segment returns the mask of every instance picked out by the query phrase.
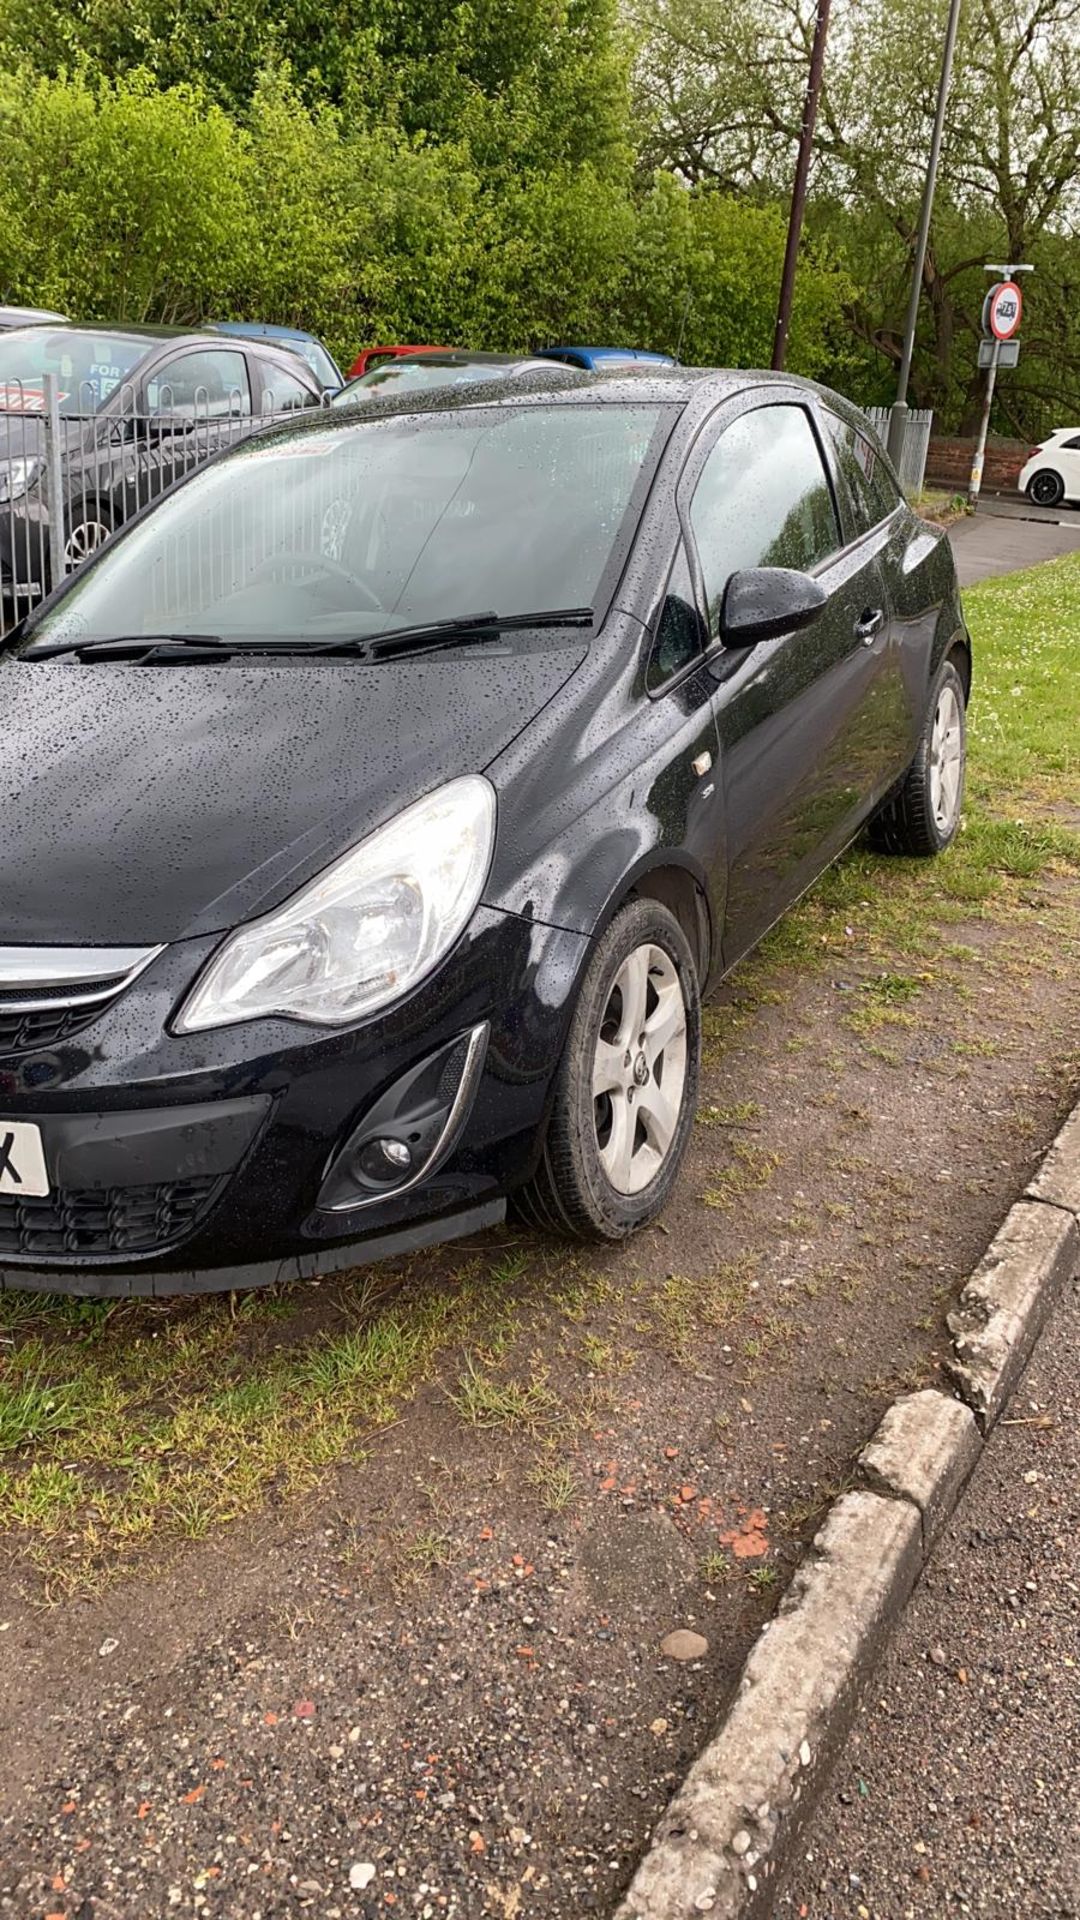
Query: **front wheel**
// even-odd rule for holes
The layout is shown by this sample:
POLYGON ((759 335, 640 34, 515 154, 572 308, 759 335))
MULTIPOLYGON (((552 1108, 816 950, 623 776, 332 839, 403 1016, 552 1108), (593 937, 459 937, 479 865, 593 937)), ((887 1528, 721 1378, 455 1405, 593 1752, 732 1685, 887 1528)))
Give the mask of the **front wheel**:
POLYGON ((682 929, 667 908, 642 898, 623 906, 602 935, 587 969, 556 1080, 555 1098, 540 1167, 523 1198, 523 1210, 533 1218, 583 1237, 617 1242, 656 1216, 668 1198, 686 1150, 696 1110, 701 1040, 700 992, 693 955, 682 929))
POLYGON ((95 501, 84 501, 72 509, 64 544, 65 571, 71 572, 97 551, 109 538, 113 530, 111 515, 106 507, 95 501))
POLYGON ((1028 483, 1027 490, 1028 496, 1035 504, 1045 507, 1052 507, 1060 504, 1064 497, 1064 483, 1060 475, 1052 470, 1044 469, 1036 472, 1028 483))
POLYGON ((966 718, 964 685, 952 660, 944 661, 932 686, 927 717, 916 753, 901 788, 870 825, 870 841, 882 852, 931 857, 943 851, 955 837, 961 818, 966 766, 966 718))

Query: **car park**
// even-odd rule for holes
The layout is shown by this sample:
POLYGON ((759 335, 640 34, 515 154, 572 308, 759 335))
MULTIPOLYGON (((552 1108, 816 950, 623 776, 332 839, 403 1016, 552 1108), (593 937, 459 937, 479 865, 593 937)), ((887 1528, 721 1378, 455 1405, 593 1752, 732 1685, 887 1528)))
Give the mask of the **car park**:
POLYGON ((1051 507, 1066 503, 1080 503, 1080 426, 1055 429, 1048 439, 1032 450, 1019 476, 1018 487, 1037 505, 1051 507))
POLYGON ((537 356, 527 357, 479 352, 435 351, 379 362, 359 378, 350 380, 332 400, 332 405, 344 405, 374 397, 463 386, 489 380, 568 371, 537 356))
POLYGON ((298 354, 304 359, 323 392, 329 394, 337 392, 344 383, 344 376, 325 344, 314 335, 300 329, 267 323, 242 321, 208 323, 206 330, 246 339, 260 340, 298 354))
POLYGON ((31 604, 63 571, 79 564, 121 525, 209 455, 281 414, 322 404, 316 378, 295 354, 261 342, 226 343, 214 335, 151 327, 84 327, 66 323, 14 330, 0 336, 0 591, 7 621, 31 604), (54 448, 54 471, 61 475, 62 545, 55 553, 55 506, 50 500, 46 376, 56 381, 58 445, 54 448))
POLYGON ((865 826, 883 849, 928 856, 948 846, 960 824, 971 656, 948 539, 916 517, 855 408, 810 383, 766 374, 662 370, 558 380, 528 377, 327 411, 259 434, 192 474, 51 596, 0 653, 5 830, 0 847, 0 1283, 95 1295, 201 1290, 313 1275, 479 1231, 515 1204, 526 1217, 571 1234, 616 1241, 656 1217, 673 1187, 695 1119, 703 996, 865 826))
POLYGON ((562 345, 538 349, 538 356, 586 371, 600 371, 633 364, 672 367, 679 364, 673 356, 642 349, 601 346, 562 345))

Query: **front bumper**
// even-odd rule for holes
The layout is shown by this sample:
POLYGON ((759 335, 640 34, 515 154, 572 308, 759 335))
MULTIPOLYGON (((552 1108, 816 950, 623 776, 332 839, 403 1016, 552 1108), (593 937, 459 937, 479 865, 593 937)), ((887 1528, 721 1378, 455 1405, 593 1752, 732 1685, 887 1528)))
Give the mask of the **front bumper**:
MULTIPOLYGON (((553 1077, 588 941, 582 936, 482 907, 447 962, 406 1000, 363 1024, 334 1034, 287 1020, 258 1021, 201 1033, 171 1034, 167 1023, 217 941, 202 938, 167 947, 126 991, 93 1021, 50 1045, 0 1046, 0 1121, 31 1121, 40 1128, 51 1190, 41 1201, 0 1194, 0 1286, 105 1295, 221 1290, 336 1270, 477 1230, 503 1217, 506 1194, 534 1170, 553 1077), (431 1172, 402 1179, 391 1191, 351 1190, 328 1177, 343 1164, 342 1147, 367 1136, 366 1119, 392 1111, 397 1089, 424 1085, 416 1070, 430 1060, 447 1062, 446 1111, 462 1093, 449 1138, 433 1123, 431 1172), (460 1068, 477 1033, 484 1035, 476 1070, 463 1080, 460 1068)), ((420 1119, 409 1138, 428 1141, 420 1119)))

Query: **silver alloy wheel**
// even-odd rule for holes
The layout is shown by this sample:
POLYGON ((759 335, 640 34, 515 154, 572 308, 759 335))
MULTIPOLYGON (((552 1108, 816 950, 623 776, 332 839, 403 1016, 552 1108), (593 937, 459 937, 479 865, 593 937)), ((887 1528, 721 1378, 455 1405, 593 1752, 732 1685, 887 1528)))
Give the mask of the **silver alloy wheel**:
POLYGON ((68 569, 73 569, 97 550, 110 536, 111 528, 102 521, 93 519, 85 519, 71 529, 66 541, 64 551, 65 564, 68 569))
POLYGON ((931 806, 938 831, 944 836, 949 834, 954 824, 960 801, 964 764, 963 719, 959 697, 954 686, 947 684, 940 691, 932 729, 929 761, 931 806))
POLYGON ((669 954, 659 946, 649 942, 634 949, 622 963, 611 986, 595 1049, 592 1085, 594 1121, 600 1160, 611 1186, 621 1194, 637 1194, 658 1175, 678 1130, 687 1074, 687 1014, 681 978, 669 954))

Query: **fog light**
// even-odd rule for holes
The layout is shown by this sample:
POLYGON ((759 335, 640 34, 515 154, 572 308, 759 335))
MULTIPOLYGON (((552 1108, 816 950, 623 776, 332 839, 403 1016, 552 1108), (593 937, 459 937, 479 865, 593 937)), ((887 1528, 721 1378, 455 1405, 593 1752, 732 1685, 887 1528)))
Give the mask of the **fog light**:
POLYGON ((412 1163, 412 1155, 408 1146, 403 1142, 394 1138, 379 1137, 366 1143, 356 1157, 356 1166, 362 1177, 375 1182, 395 1182, 410 1170, 412 1163))
POLYGON ((381 1203, 414 1187, 434 1173, 454 1149, 467 1119, 482 1071, 488 1035, 487 1022, 451 1040, 405 1072, 380 1095, 335 1154, 323 1178, 316 1207, 320 1213, 349 1211, 359 1206, 381 1203))

